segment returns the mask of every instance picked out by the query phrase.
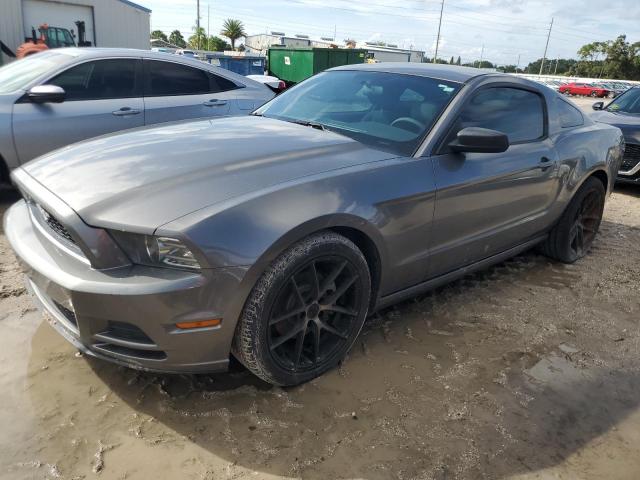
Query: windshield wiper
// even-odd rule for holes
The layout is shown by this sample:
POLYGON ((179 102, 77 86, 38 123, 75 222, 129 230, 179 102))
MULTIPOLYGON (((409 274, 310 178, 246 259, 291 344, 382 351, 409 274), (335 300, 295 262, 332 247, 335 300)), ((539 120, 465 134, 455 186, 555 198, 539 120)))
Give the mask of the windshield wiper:
POLYGON ((316 122, 304 120, 297 120, 291 119, 290 122, 297 124, 314 128, 319 130, 326 131, 328 130, 324 125, 316 122))

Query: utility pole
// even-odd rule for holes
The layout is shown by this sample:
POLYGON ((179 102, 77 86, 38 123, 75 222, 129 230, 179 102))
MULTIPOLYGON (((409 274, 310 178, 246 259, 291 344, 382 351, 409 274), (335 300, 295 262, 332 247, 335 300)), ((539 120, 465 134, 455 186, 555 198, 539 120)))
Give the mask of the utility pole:
POLYGON ((197 0, 197 20, 196 29, 197 47, 199 51, 200 49, 200 0, 197 0))
POLYGON ((442 0, 441 5, 441 10, 439 20, 437 38, 436 42, 434 59, 434 63, 437 63, 438 52, 440 37, 441 27, 443 12, 444 4, 444 0, 442 0))
POLYGON ((336 42, 337 34, 337 24, 334 24, 334 37, 333 35, 334 42, 336 42))
POLYGON ((482 68, 483 57, 484 49, 484 43, 482 46, 480 60, 478 67, 478 68, 482 68))
POLYGON ((518 73, 519 65, 521 56, 519 53, 516 66, 515 73, 518 73))
POLYGON ((210 34, 210 6, 211 5, 207 4, 207 50, 208 48, 208 41, 210 34))
POLYGON ((539 74, 542 75, 547 53, 550 37, 553 25, 554 19, 552 18, 549 30, 547 39, 544 53, 543 58, 542 60, 539 74))
POLYGON ((555 66, 554 71, 554 75, 556 75, 559 61, 559 57, 557 57, 555 66))

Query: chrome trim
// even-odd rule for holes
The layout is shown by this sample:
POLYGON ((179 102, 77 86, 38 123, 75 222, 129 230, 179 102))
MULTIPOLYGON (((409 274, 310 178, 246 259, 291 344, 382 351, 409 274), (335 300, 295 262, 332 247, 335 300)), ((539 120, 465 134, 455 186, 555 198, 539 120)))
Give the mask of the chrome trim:
POLYGON ((618 171, 618 175, 632 176, 633 175, 640 171, 640 159, 637 164, 631 170, 625 171, 618 171))

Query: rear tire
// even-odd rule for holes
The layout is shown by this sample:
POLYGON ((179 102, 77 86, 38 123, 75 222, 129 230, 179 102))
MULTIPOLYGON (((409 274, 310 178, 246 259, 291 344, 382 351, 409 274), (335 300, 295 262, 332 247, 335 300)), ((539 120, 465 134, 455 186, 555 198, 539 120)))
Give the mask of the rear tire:
POLYGON ((572 263, 581 258, 589 251, 601 223, 605 200, 606 191, 601 181, 594 177, 589 177, 574 196, 569 205, 541 247, 543 254, 556 260, 566 263, 572 263))
POLYGON ((371 294, 371 283, 368 265, 361 251, 349 240, 333 232, 320 232, 300 241, 281 254, 269 267, 255 285, 246 303, 236 330, 232 350, 237 359, 253 373, 267 382, 280 386, 295 385, 311 380, 337 365, 345 356, 357 337, 365 321, 371 294))

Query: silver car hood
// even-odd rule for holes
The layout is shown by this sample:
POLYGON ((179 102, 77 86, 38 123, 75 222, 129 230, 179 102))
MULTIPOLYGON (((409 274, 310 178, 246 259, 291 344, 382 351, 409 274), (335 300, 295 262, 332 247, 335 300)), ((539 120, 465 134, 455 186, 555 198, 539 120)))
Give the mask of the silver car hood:
POLYGON ((368 148, 349 138, 330 132, 264 117, 244 116, 238 117, 174 123, 101 137, 60 149, 24 165, 23 169, 77 212, 89 225, 151 233, 159 226, 196 210, 236 196, 255 191, 299 178, 359 164, 394 157, 390 153, 368 148))

